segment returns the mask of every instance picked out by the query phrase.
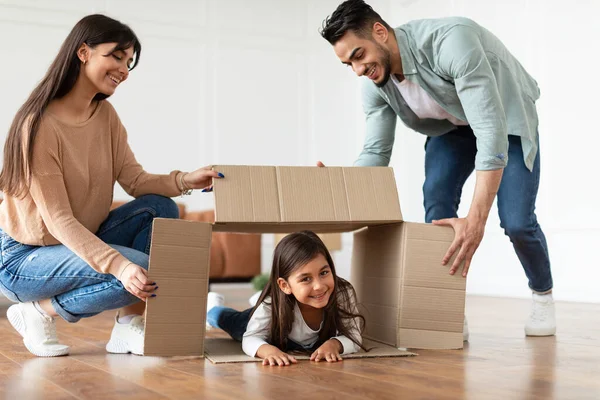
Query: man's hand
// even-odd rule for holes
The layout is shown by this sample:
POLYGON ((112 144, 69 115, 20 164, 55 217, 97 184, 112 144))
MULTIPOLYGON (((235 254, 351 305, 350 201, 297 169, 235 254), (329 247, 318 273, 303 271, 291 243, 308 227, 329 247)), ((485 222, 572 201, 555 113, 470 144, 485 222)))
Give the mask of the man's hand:
POLYGON ((503 169, 498 170, 482 171, 476 171, 476 183, 474 197, 468 214, 466 218, 452 218, 433 221, 434 225, 440 225, 451 226, 455 232, 455 238, 442 261, 442 265, 446 265, 458 249, 458 254, 450 269, 450 274, 453 275, 464 260, 464 265, 461 276, 466 277, 474 254, 481 242, 484 235, 485 225, 494 199, 498 191, 502 177, 503 169))
POLYGON ((318 161, 316 165, 318 166, 316 167, 325 167, 325 165, 320 161, 318 161))
POLYGON ((483 239, 485 228, 485 221, 476 221, 468 218, 452 218, 432 221, 434 225, 445 226, 451 226, 455 232, 455 238, 445 255, 442 261, 442 265, 447 265, 450 260, 459 249, 458 254, 451 267, 449 272, 452 276, 464 261, 464 265, 462 271, 462 276, 466 278, 474 254, 483 239))
POLYGON ((321 360, 325 360, 328 362, 333 362, 342 361, 342 357, 340 356, 340 352, 343 352, 343 347, 340 341, 336 339, 329 339, 324 343, 316 350, 311 354, 310 360, 318 362, 321 360))

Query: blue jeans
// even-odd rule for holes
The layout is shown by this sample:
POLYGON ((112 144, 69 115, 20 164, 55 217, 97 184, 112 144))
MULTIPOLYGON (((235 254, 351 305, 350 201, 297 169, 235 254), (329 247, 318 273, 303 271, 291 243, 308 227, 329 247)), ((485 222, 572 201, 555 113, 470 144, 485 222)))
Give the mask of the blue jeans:
POLYGON ((252 310, 252 307, 244 311, 238 311, 231 308, 219 306, 214 306, 207 314, 207 322, 212 326, 221 329, 230 335, 235 340, 241 342, 244 334, 246 331, 252 310))
MULTIPOLYGON (((139 299, 127 292, 119 280, 111 274, 103 274, 96 271, 64 245, 44 246, 32 246, 19 243, 0 230, 1 247, 0 268, 0 289, 11 301, 19 302, 38 301, 51 298, 52 304, 57 313, 68 322, 77 322, 80 318, 90 317, 106 310, 116 309, 136 303, 139 299)), ((107 218, 100 227, 96 235, 132 262, 146 269, 148 268, 148 255, 150 247, 152 222, 154 218, 178 218, 179 212, 174 200, 156 195, 144 195, 110 212, 107 218)))
MULTIPOLYGON (((534 163, 533 171, 529 171, 524 162, 520 136, 509 136, 508 165, 504 170, 502 179, 497 196, 500 221, 505 233, 510 239, 529 281, 529 287, 536 292, 544 292, 552 289, 553 285, 547 243, 535 213, 535 203, 538 190, 540 174, 540 154, 539 149, 534 163)), ((425 162, 424 204, 427 222, 437 219, 456 217, 460 201, 463 185, 474 169, 474 163, 477 150, 475 137, 470 127, 462 126, 453 131, 441 136, 428 138, 425 147, 426 151, 425 162)))
MULTIPOLYGON (((207 314, 207 322, 212 326, 221 329, 230 335, 236 341, 241 342, 246 331, 249 320, 252 312, 252 308, 242 311, 238 311, 231 308, 219 306, 214 306, 207 314)), ((285 351, 289 352, 294 351, 300 351, 302 352, 314 350, 319 347, 321 343, 317 342, 314 346, 308 349, 288 338, 285 351)))

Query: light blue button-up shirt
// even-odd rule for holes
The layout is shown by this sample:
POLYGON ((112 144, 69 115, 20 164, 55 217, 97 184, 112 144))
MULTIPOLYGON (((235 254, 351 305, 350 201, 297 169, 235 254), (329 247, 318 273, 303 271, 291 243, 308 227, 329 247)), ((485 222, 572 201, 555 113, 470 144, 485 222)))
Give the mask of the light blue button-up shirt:
MULTIPOLYGON (((402 62, 403 73, 406 79, 421 86, 441 107, 454 117, 468 122, 476 137, 477 151, 475 166, 476 170, 492 170, 504 168, 508 161, 508 135, 521 136, 525 164, 531 171, 537 152, 537 136, 538 118, 535 105, 540 93, 536 82, 495 35, 467 18, 453 17, 412 21, 394 30, 402 62)), ((440 136, 456 128, 449 120, 419 119, 403 99, 391 78, 384 87, 379 88, 370 80, 364 81, 362 97, 363 107, 366 117, 366 136, 363 150, 354 165, 361 166, 388 166, 391 157, 397 116, 408 127, 427 136, 440 136)))

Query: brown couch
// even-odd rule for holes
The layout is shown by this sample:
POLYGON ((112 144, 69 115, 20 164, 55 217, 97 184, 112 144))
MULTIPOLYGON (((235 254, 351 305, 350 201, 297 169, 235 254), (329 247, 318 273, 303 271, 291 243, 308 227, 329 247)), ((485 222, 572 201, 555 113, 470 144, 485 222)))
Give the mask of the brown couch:
MULTIPOLYGON (((250 234, 220 233, 216 232, 212 234, 212 240, 210 254, 210 272, 209 277, 212 282, 221 281, 247 281, 261 273, 261 234, 250 234)), ((180 218, 185 220, 205 222, 214 222, 214 210, 196 211, 192 211, 188 212, 184 204, 178 203, 180 218)), ((111 210, 125 203, 124 201, 113 202, 111 210)))

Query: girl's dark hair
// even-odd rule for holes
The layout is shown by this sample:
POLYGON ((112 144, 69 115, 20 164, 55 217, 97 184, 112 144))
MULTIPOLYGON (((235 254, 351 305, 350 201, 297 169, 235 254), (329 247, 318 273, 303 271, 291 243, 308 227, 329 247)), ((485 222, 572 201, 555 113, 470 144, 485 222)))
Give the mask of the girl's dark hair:
POLYGON ((350 31, 363 38, 370 38, 372 30, 373 24, 379 22, 389 30, 392 29, 371 6, 367 4, 362 0, 347 0, 338 6, 331 16, 327 17, 323 22, 320 33, 332 46, 349 31, 350 31))
MULTIPOLYGON (((63 43, 57 55, 43 78, 18 111, 12 123, 5 143, 3 167, 0 173, 0 188, 6 195, 19 197, 25 194, 29 186, 31 177, 30 166, 34 141, 45 109, 52 100, 65 96, 74 86, 80 71, 81 61, 76 53, 83 43, 92 48, 104 43, 116 43, 115 47, 107 56, 118 50, 123 50, 133 47, 135 57, 130 70, 134 68, 139 61, 141 53, 141 44, 135 34, 127 25, 103 15, 96 14, 84 17, 73 28, 63 43)), ((94 100, 102 100, 109 97, 102 93, 97 93, 94 100)))
POLYGON ((365 320, 362 315, 353 313, 353 309, 356 304, 356 294, 351 284, 347 281, 337 276, 333 261, 328 250, 320 238, 314 233, 310 231, 303 231, 288 235, 282 239, 276 247, 274 252, 272 269, 270 278, 254 308, 252 314, 256 311, 257 307, 264 302, 267 297, 271 298, 270 306, 271 310, 270 343, 283 351, 286 351, 288 335, 291 331, 294 320, 294 309, 296 301, 293 294, 287 295, 279 288, 277 280, 281 278, 288 280, 292 273, 308 263, 320 254, 324 256, 331 270, 335 284, 333 292, 330 296, 328 303, 324 308, 324 319, 317 346, 339 334, 345 336, 365 350, 360 337, 355 337, 355 318, 360 320, 360 326, 357 327, 361 335, 365 325, 365 320))

